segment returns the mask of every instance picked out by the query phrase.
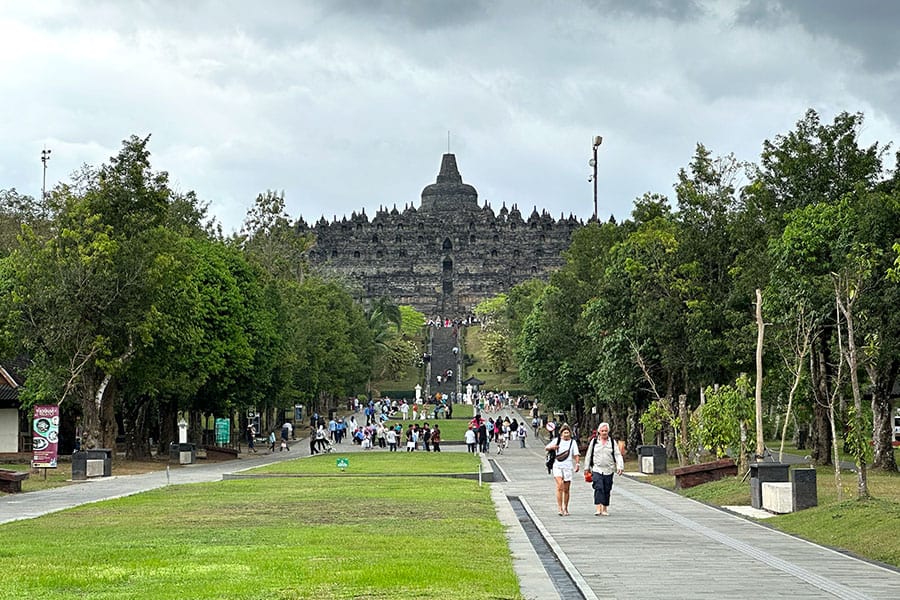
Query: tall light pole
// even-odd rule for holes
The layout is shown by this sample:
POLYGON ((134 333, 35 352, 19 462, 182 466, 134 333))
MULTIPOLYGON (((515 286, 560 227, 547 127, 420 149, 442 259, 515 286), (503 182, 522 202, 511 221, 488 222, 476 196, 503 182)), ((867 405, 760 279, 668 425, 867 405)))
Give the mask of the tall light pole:
POLYGON ((592 168, 592 174, 588 180, 593 182, 593 200, 594 204, 593 219, 598 222, 597 184, 597 151, 603 140, 602 136, 595 136, 593 139, 593 156, 589 163, 592 168))
POLYGON ((47 162, 49 161, 52 150, 44 148, 41 153, 41 160, 43 164, 43 172, 42 195, 42 201, 46 201, 47 197, 46 190, 46 180, 47 162))

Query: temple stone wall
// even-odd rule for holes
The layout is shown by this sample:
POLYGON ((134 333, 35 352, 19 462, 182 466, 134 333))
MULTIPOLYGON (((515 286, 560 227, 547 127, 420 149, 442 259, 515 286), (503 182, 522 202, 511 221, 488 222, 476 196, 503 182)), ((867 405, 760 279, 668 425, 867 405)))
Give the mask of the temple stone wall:
POLYGON ((297 224, 298 233, 313 232, 317 242, 309 255, 313 268, 345 280, 363 298, 391 297, 397 304, 409 304, 428 315, 460 316, 471 310, 476 304, 528 279, 549 277, 549 273, 564 264, 561 253, 568 248, 572 233, 582 225, 572 216, 555 220, 545 210, 539 214, 535 208, 525 220, 515 204, 508 210, 504 204, 496 215, 490 205, 478 206, 476 188, 462 182, 454 155, 445 153, 437 180, 423 190, 420 209, 408 204, 403 210, 381 208, 371 220, 364 212, 328 222, 323 218, 310 227, 301 217, 297 224))

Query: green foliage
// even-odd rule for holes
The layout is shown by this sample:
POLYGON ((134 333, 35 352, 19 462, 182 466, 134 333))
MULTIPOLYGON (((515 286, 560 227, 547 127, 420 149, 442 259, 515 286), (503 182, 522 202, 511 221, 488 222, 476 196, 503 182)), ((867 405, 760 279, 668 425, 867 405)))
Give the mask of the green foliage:
POLYGON ((412 339, 421 335, 422 329, 425 325, 426 320, 425 315, 412 307, 407 305, 402 305, 398 307, 401 315, 401 332, 404 337, 408 339, 412 339))
POLYGON ((640 421, 644 428, 646 434, 650 437, 654 437, 660 432, 664 431, 668 428, 673 428, 677 427, 678 423, 677 417, 671 409, 671 405, 663 400, 657 400, 649 405, 649 407, 640 415, 640 421))
POLYGON ((505 292, 476 304, 474 313, 481 323, 481 348, 485 361, 492 370, 498 373, 505 373, 513 360, 511 350, 513 337, 509 327, 509 320, 508 297, 505 292))
MULTIPOLYGON (((699 411, 698 419, 699 427, 697 436, 698 442, 715 454, 717 458, 725 458, 730 450, 739 449, 741 442, 741 423, 751 424, 755 417, 755 403, 751 386, 747 376, 743 375, 736 380, 734 386, 721 386, 717 390, 711 387, 705 390, 706 401, 699 411)), ((753 428, 748 426, 747 430, 748 436, 746 443, 750 446, 755 445, 753 428)))
POLYGON ((872 457, 872 452, 870 432, 864 423, 862 415, 851 405, 848 409, 848 428, 845 434, 844 445, 845 450, 854 458, 857 466, 870 464, 872 457))

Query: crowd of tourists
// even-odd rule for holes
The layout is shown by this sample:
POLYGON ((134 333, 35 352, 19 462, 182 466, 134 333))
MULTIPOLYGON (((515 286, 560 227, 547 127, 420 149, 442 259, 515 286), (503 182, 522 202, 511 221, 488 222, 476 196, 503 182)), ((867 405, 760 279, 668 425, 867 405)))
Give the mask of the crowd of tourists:
POLYGON ((489 417, 486 421, 482 415, 477 415, 470 422, 464 436, 468 452, 473 453, 489 453, 492 442, 496 446, 498 455, 502 453, 512 441, 518 441, 521 448, 525 448, 525 441, 528 435, 527 428, 524 421, 520 422, 516 419, 507 417, 494 419, 489 417))

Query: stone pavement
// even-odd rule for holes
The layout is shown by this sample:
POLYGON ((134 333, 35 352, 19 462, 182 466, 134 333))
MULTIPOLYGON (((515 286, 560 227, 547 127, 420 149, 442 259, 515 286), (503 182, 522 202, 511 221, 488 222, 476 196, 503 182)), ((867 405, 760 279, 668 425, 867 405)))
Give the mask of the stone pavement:
MULTIPOLYGON (((545 470, 543 444, 530 437, 524 450, 514 441, 501 456, 494 452, 482 458, 506 480, 490 484, 500 520, 505 526, 523 596, 531 600, 614 598, 618 599, 829 598, 861 599, 900 598, 900 570, 873 564, 781 533, 740 516, 680 496, 627 476, 615 478, 609 517, 594 517, 592 490, 579 473, 572 485, 571 516, 558 517, 552 478, 545 470)), ((234 461, 197 464, 144 475, 111 477, 38 492, 0 497, 0 523, 31 518, 82 504, 133 494, 167 485, 220 480, 224 474, 308 454, 307 445, 299 440, 290 452, 261 453, 234 461)), ((338 447, 339 454, 361 451, 347 442, 338 447)), ((442 445, 445 451, 465 451, 465 446, 442 445)))
MULTIPOLYGON (((615 477, 609 517, 594 517, 593 492, 579 471, 573 483, 569 517, 558 516, 553 480, 544 467, 543 445, 530 437, 524 450, 514 441, 502 455, 489 457, 508 481, 494 485, 498 505, 517 497, 577 584, 582 598, 650 599, 657 598, 757 599, 762 598, 900 598, 900 570, 874 564, 782 533, 741 516, 691 500, 628 476, 615 477)), ((508 510, 498 511, 509 530, 518 573, 522 573, 525 563, 535 564, 522 542, 521 526, 508 520, 508 510)), ((533 590, 524 579, 521 588, 527 598, 579 597, 568 593, 563 596, 545 587, 533 590)))

